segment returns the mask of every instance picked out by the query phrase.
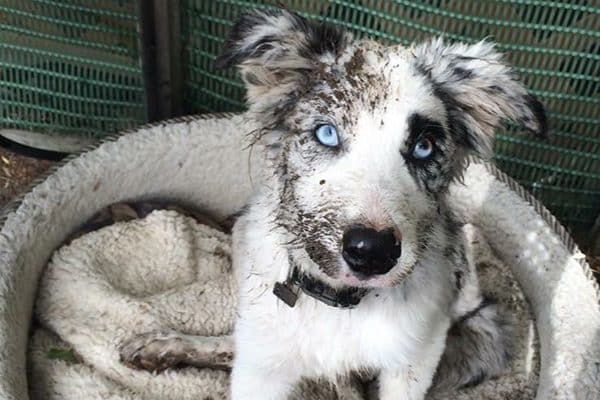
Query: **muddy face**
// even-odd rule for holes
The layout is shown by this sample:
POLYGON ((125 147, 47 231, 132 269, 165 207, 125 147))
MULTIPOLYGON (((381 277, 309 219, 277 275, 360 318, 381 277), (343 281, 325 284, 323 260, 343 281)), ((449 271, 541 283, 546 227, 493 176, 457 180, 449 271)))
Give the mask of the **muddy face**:
POLYGON ((269 186, 280 202, 274 222, 289 232, 292 254, 315 273, 339 284, 377 287, 397 285, 409 274, 433 242, 440 243, 438 226, 446 224, 445 197, 449 183, 463 174, 468 153, 485 156, 489 154, 494 129, 503 118, 512 118, 537 133, 545 130, 545 120, 539 104, 529 96, 489 44, 463 45, 445 45, 441 40, 429 42, 410 50, 398 46, 386 47, 371 41, 353 41, 350 35, 329 26, 313 24, 292 13, 282 11, 271 13, 253 13, 243 18, 234 29, 221 64, 237 62, 248 89, 249 112, 263 128, 258 136, 269 149, 272 181, 269 186))
POLYGON ((445 128, 447 123, 441 101, 432 94, 424 78, 411 68, 406 51, 401 48, 382 48, 371 42, 358 45, 345 57, 348 61, 315 75, 287 113, 281 116, 279 148, 275 171, 281 183, 281 212, 276 219, 296 238, 295 243, 325 275, 346 284, 372 286, 389 286, 397 283, 411 271, 426 243, 443 194, 454 174, 452 161, 456 148, 445 128), (326 136, 323 144, 323 130, 326 136))

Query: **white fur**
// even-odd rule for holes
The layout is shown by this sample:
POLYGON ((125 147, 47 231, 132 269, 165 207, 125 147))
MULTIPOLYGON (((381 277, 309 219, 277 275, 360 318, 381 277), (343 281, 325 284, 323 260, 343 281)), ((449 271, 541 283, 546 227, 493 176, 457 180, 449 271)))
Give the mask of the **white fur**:
MULTIPOLYGON (((380 382, 382 400, 395 399, 400 392, 408 399, 422 399, 430 384, 443 349, 451 314, 447 305, 450 263, 440 255, 430 255, 431 259, 425 260, 424 279, 419 279, 419 290, 407 293, 407 284, 389 288, 393 271, 411 268, 416 261, 413 250, 417 240, 413 221, 430 207, 406 171, 402 173, 402 160, 395 149, 402 146, 403 136, 399 134, 411 107, 405 107, 405 111, 389 112, 386 116, 364 114, 358 125, 361 133, 379 129, 378 136, 359 134, 353 151, 330 167, 320 167, 313 177, 300 177, 296 187, 302 202, 308 206, 319 200, 318 181, 323 178, 337 197, 348 199, 345 209, 349 219, 366 218, 399 225, 403 236, 403 255, 390 274, 359 282, 345 265, 336 280, 325 277, 301 250, 293 252, 302 262, 302 269, 310 271, 333 285, 347 284, 380 287, 368 294, 354 310, 336 309, 309 297, 301 295, 295 307, 291 309, 272 294, 274 283, 286 279, 290 269, 286 244, 289 235, 277 228, 272 217, 277 211, 276 181, 269 181, 251 202, 249 210, 238 222, 234 231, 234 266, 239 292, 238 317, 235 330, 236 354, 232 378, 232 400, 255 399, 256 391, 262 391, 261 399, 275 400, 284 399, 293 385, 303 377, 323 377, 333 380, 354 370, 383 370, 380 382), (388 129, 378 128, 379 118, 386 118, 388 129)), ((413 91, 415 81, 397 80, 408 91, 413 91)))
MULTIPOLYGON (((334 106, 330 115, 323 115, 340 128, 339 136, 347 138, 343 153, 323 162, 312 162, 310 170, 289 183, 277 173, 281 159, 279 153, 271 154, 273 162, 266 169, 271 173, 234 230, 234 268, 239 290, 238 317, 235 327, 236 355, 232 375, 232 400, 254 399, 256 391, 262 390, 264 400, 283 400, 301 378, 324 378, 332 380, 358 370, 381 372, 379 382, 381 400, 403 399, 422 400, 430 386, 445 345, 446 334, 456 310, 466 312, 476 307, 480 299, 476 279, 467 277, 465 282, 474 286, 460 304, 456 304, 452 276, 456 261, 442 256, 448 237, 443 228, 434 226, 430 244, 424 254, 418 254, 420 223, 436 218, 437 205, 411 174, 402 153, 408 151, 408 120, 415 113, 446 123, 445 109, 423 77, 416 73, 411 54, 401 47, 386 48, 369 41, 357 44, 351 51, 364 53, 363 69, 365 76, 374 76, 390 83, 386 86, 366 87, 365 97, 377 103, 371 108, 349 104, 356 119, 351 132, 344 132, 334 106), (340 232, 321 232, 317 241, 338 255, 337 272, 328 274, 308 256, 303 244, 295 248, 285 245, 298 237, 297 233, 280 227, 275 218, 283 201, 281 194, 287 183, 293 188, 296 209, 315 210, 324 205, 334 205, 336 211, 330 217, 341 219, 341 228, 356 222, 382 228, 391 227, 402 234, 402 256, 388 273, 361 280, 352 272, 339 251, 341 239, 340 232), (334 286, 361 286, 373 289, 354 310, 333 308, 302 294, 295 307, 289 308, 272 293, 275 283, 284 281, 291 271, 290 258, 304 271, 334 286)), ((291 150, 285 155, 288 169, 301 168, 308 163, 300 151, 291 150)), ((297 105, 297 119, 306 121, 308 131, 315 124, 308 105, 297 105)), ((262 105, 262 95, 272 99, 280 95, 279 91, 258 95, 254 91, 249 94, 252 106, 262 105)), ((327 218, 323 213, 311 218, 327 218)), ((462 265, 466 270, 473 272, 474 268, 462 265)), ((353 85, 352 80, 340 84, 353 85)))
MULTIPOLYGON (((234 263, 239 289, 239 315, 236 325, 236 358, 233 369, 232 400, 249 399, 250 388, 268 387, 265 400, 285 399, 294 383, 304 377, 336 378, 357 370, 380 371, 380 398, 386 400, 399 396, 419 400, 425 396, 444 350, 446 333, 451 323, 478 307, 482 300, 473 266, 465 256, 464 234, 447 206, 447 187, 465 173, 468 154, 490 155, 494 131, 503 119, 511 119, 539 134, 546 134, 546 119, 541 107, 515 78, 491 43, 449 45, 437 38, 408 50, 399 46, 387 47, 369 40, 351 41, 351 36, 311 22, 285 10, 268 13, 257 11, 243 16, 233 30, 221 60, 237 63, 247 87, 250 114, 261 128, 257 141, 268 147, 267 179, 234 231, 234 263), (333 287, 366 287, 372 290, 354 310, 338 310, 302 295, 296 307, 288 309, 271 293, 276 282, 285 281, 295 267, 333 287), (356 226, 393 231, 402 251, 384 273, 362 275, 350 268, 346 237, 356 226), (335 127, 340 140, 334 150, 320 146, 315 136, 323 123, 335 127), (414 156, 416 147, 427 142, 433 150, 429 158, 414 156)), ((509 346, 494 348, 482 345, 481 340, 471 345, 472 349, 489 349, 493 360, 507 360, 509 346)), ((475 376, 486 376, 490 370, 483 363, 467 369, 475 376)), ((448 366, 443 358, 440 370, 460 370, 455 363, 448 366)), ((508 335, 498 329, 493 336, 507 340, 508 335)), ((464 348, 455 354, 472 354, 464 348)))
POLYGON ((396 399, 398 393, 410 394, 410 399, 422 399, 430 384, 444 346, 445 334, 451 322, 446 310, 440 309, 435 295, 443 288, 433 279, 423 291, 405 299, 401 289, 384 289, 371 292, 352 310, 333 308, 307 296, 301 296, 295 307, 290 308, 273 295, 272 288, 275 282, 285 279, 289 268, 287 253, 279 244, 285 238, 269 228, 267 214, 255 203, 254 208, 237 226, 234 236, 234 267, 239 288, 239 315, 235 326, 236 356, 232 377, 232 400, 255 399, 256 391, 263 390, 262 399, 274 400, 285 399, 293 385, 302 377, 324 377, 333 380, 354 370, 385 370, 381 385, 381 400, 396 399))

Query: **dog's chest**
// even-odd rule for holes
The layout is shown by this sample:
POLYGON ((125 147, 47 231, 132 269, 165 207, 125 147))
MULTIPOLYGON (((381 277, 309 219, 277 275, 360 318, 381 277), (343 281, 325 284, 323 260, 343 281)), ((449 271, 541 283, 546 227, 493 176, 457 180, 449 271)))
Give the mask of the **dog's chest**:
POLYGON ((243 346, 262 359, 272 359, 274 364, 293 373, 306 376, 337 376, 346 372, 367 368, 380 369, 395 365, 407 365, 422 358, 427 349, 427 344, 432 341, 431 332, 439 332, 435 325, 448 323, 448 318, 432 295, 438 287, 424 287, 407 297, 400 287, 371 291, 355 309, 334 308, 301 293, 297 304, 292 309, 272 293, 274 283, 284 280, 289 266, 287 252, 278 244, 280 240, 268 229, 259 229, 262 224, 253 224, 249 231, 247 225, 239 225, 234 238, 234 267, 238 279, 240 298, 238 319, 236 323, 236 340, 238 346, 243 346))
MULTIPOLYGON (((424 318, 423 313, 432 312, 419 306, 419 313, 409 309, 410 305, 400 303, 391 296, 368 297, 355 309, 339 309, 328 306, 302 294, 295 308, 290 308, 269 293, 267 300, 270 304, 270 319, 261 318, 260 326, 252 328, 261 330, 263 345, 275 351, 286 353, 290 366, 297 370, 303 370, 305 375, 317 375, 334 376, 347 371, 367 368, 380 369, 390 365, 406 365, 421 357, 424 344, 432 339, 428 336, 432 330, 430 324, 433 318, 424 318)), ((263 307, 262 312, 268 311, 263 307)))

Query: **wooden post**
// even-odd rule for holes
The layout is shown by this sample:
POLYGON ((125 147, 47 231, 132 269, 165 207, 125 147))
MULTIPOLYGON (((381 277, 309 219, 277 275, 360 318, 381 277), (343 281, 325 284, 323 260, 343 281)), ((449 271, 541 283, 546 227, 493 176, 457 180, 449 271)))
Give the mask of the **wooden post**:
POLYGON ((180 0, 139 0, 141 56, 146 96, 147 118, 149 122, 175 117, 182 114, 182 86, 180 32, 179 10, 180 0))

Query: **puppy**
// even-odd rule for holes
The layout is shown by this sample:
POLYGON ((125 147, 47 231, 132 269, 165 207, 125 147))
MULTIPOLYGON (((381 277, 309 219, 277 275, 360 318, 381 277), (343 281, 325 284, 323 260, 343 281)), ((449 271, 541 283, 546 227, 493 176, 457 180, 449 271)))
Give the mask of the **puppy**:
POLYGON ((491 43, 449 44, 438 38, 410 48, 383 45, 370 40, 354 40, 349 33, 327 25, 310 22, 292 12, 281 10, 273 12, 257 11, 244 15, 234 27, 218 65, 225 67, 236 63, 246 86, 250 117, 260 126, 254 137, 269 159, 265 180, 234 228, 234 268, 239 294, 231 388, 232 399, 285 399, 299 379, 323 377, 334 381, 354 372, 377 372, 379 399, 423 399, 433 383, 448 388, 466 386, 502 372, 510 355, 510 332, 498 315, 495 306, 480 294, 474 268, 466 254, 463 229, 447 207, 448 185, 461 179, 471 156, 487 158, 492 152, 494 130, 507 118, 538 134, 546 134, 547 126, 543 108, 525 89, 491 43))

